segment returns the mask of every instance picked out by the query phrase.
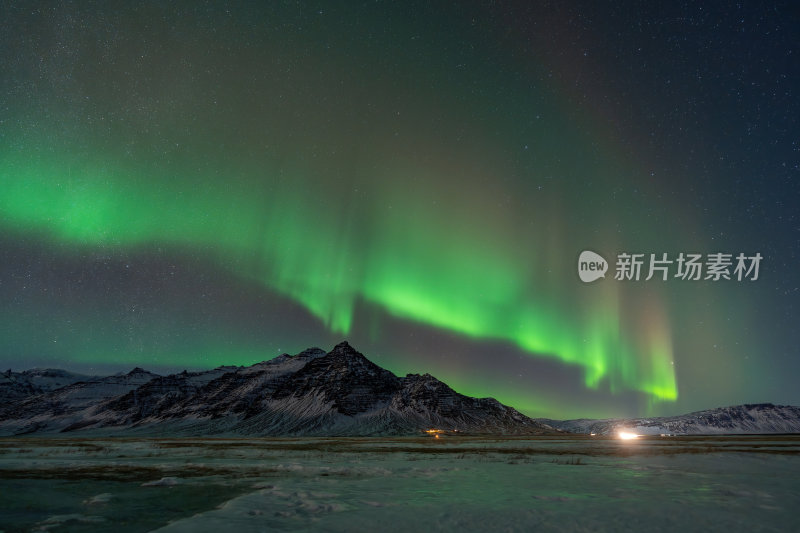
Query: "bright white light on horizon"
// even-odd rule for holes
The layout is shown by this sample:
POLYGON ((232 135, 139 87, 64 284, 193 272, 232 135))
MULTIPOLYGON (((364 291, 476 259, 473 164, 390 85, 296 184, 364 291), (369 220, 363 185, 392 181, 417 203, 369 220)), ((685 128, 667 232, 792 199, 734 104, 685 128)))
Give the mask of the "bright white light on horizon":
POLYGON ((621 439, 626 440, 635 439, 639 437, 640 435, 633 433, 625 431, 619 431, 617 436, 621 439))

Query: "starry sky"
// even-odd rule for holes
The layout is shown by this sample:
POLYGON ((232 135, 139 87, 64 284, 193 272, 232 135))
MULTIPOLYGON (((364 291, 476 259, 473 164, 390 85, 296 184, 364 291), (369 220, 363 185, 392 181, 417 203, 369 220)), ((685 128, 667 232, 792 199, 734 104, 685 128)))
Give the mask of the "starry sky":
POLYGON ((104 374, 138 366, 161 372, 250 364, 314 346, 328 349, 343 339, 395 374, 429 372, 466 395, 494 397, 530 415, 556 418, 661 415, 748 402, 800 403, 797 305, 800 298, 800 126, 800 20, 791 3, 604 2, 245 2, 10 2, 0 6, 0 367, 20 370, 37 366, 104 374), (624 252, 677 258, 681 253, 762 255, 757 279, 683 280, 673 270, 648 280, 615 279, 616 258, 624 252), (606 278, 585 284, 578 276, 578 255, 588 249, 609 262, 606 278))

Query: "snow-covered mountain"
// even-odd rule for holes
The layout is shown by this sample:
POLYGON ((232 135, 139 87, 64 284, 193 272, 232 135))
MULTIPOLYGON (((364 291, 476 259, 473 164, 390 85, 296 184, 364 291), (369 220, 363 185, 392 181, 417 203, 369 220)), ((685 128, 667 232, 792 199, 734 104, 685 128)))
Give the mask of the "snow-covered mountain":
POLYGON ((695 412, 684 415, 665 417, 597 420, 583 419, 561 421, 546 419, 537 419, 541 422, 568 432, 603 435, 612 435, 622 431, 644 435, 662 434, 679 435, 748 434, 800 433, 800 407, 790 406, 777 406, 770 403, 764 404, 750 404, 719 408, 695 412))
POLYGON ((95 377, 71 383, 65 386, 23 398, 17 401, 0 403, 0 435, 30 433, 34 432, 59 430, 84 419, 96 410, 98 404, 128 392, 147 383, 158 375, 136 368, 128 373, 99 378, 95 377))
POLYGON ((205 372, 159 376, 137 368, 127 374, 87 380, 29 397, 20 402, 0 404, 0 435, 81 431, 108 434, 166 435, 385 435, 418 434, 429 429, 487 434, 533 434, 554 433, 553 428, 533 420, 491 398, 476 399, 462 395, 428 374, 399 377, 371 362, 344 341, 328 352, 313 347, 294 356, 286 354, 249 367, 223 367, 205 372))
POLYGON ((68 372, 64 370, 54 369, 40 369, 36 368, 17 373, 10 370, 0 373, 0 406, 8 403, 54 390, 76 382, 91 379, 90 376, 68 372))
POLYGON ((185 372, 162 376, 137 368, 126 374, 95 378, 53 369, 0 373, 0 435, 88 431, 95 434, 178 435, 387 435, 415 434, 432 429, 478 434, 540 434, 561 431, 607 435, 623 430, 640 434, 703 434, 800 433, 800 408, 767 404, 733 406, 671 417, 597 420, 533 420, 491 398, 472 398, 458 393, 429 374, 399 377, 369 361, 344 341, 328 352, 313 347, 293 356, 287 354, 247 367, 222 367, 202 372, 185 372))

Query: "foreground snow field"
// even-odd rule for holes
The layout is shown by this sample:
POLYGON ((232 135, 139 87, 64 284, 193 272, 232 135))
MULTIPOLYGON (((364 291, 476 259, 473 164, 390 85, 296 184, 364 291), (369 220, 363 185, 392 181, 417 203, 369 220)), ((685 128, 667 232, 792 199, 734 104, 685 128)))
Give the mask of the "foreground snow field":
POLYGON ((176 439, 70 439, 0 438, 0 531, 161 531, 168 532, 223 531, 457 531, 800 531, 800 436, 649 437, 627 440, 593 437, 488 438, 445 436, 436 438, 176 439))

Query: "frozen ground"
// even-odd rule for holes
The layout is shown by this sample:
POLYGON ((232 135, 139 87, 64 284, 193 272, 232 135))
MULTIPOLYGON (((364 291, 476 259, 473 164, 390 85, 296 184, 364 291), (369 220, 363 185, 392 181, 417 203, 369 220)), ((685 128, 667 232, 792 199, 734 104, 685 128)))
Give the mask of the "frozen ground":
POLYGON ((199 439, 61 439, 0 438, 0 531, 161 531, 165 532, 272 531, 641 531, 800 531, 800 436, 738 437, 642 438, 630 441, 594 437, 488 438, 453 437, 435 438, 199 439))

